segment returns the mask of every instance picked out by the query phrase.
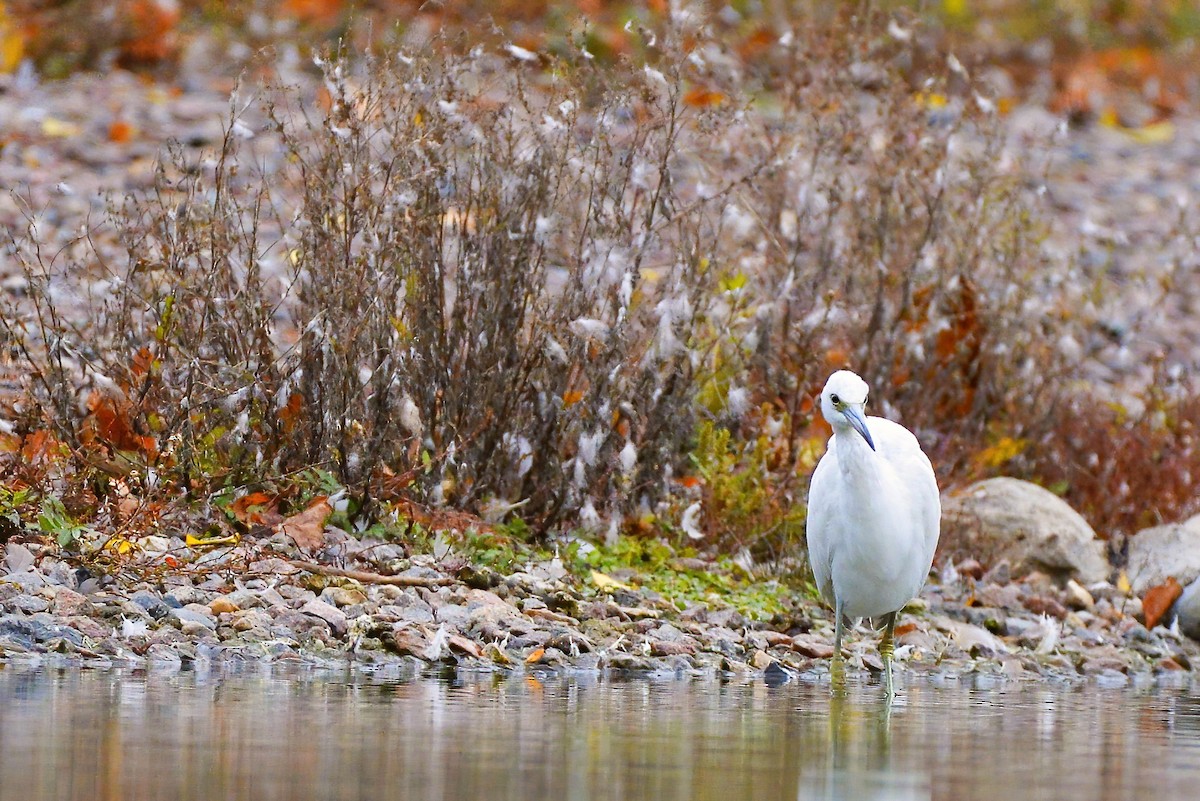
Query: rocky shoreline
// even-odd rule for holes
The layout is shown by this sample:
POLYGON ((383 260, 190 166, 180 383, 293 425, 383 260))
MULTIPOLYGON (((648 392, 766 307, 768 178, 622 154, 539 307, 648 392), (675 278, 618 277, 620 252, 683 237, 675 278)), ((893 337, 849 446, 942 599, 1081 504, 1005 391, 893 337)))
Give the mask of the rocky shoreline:
MULTIPOLYGON (((770 582, 788 611, 766 620, 751 620, 715 593, 702 600, 669 599, 639 585, 636 573, 617 578, 571 570, 558 558, 532 559, 500 574, 448 548, 442 554, 405 554, 400 545, 365 542, 330 527, 318 562, 310 561, 284 536, 203 549, 167 539, 163 553, 142 553, 143 571, 98 575, 65 561, 56 545, 9 540, 0 555, 0 663, 61 662, 91 666, 204 666, 289 663, 423 672, 461 669, 519 673, 592 671, 662 677, 734 676, 821 681, 827 678, 833 631, 831 614, 801 591, 770 582)), ((1200 645, 1171 624, 1146 627, 1144 606, 1132 589, 1101 580, 1086 585, 1001 556, 986 570, 975 559, 944 560, 921 597, 905 609, 897 629, 896 673, 900 678, 989 676, 1004 680, 1095 680, 1114 686, 1186 674, 1200 664, 1200 645)), ((847 654, 851 676, 865 681, 880 670, 875 632, 862 625, 849 632, 847 654)))

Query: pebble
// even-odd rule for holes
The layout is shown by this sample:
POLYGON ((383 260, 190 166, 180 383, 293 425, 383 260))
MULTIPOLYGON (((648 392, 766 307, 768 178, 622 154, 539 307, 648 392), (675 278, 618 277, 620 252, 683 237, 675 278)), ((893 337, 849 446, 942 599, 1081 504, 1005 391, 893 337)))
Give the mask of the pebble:
POLYGON ((168 617, 173 620, 178 621, 181 625, 187 623, 195 624, 210 630, 214 630, 216 626, 216 622, 211 613, 201 612, 192 607, 171 608, 168 617))
POLYGON ((300 611, 304 614, 314 616, 328 623, 334 635, 339 638, 344 637, 349 627, 349 622, 344 612, 332 605, 314 597, 303 606, 300 611))

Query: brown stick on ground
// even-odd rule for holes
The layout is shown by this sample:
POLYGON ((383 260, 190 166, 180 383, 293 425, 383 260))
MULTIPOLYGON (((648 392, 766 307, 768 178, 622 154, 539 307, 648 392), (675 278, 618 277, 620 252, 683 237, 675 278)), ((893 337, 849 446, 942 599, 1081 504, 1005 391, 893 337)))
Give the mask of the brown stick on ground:
POLYGON ((457 582, 454 578, 446 576, 438 577, 421 577, 394 575, 385 575, 364 571, 344 569, 301 560, 287 559, 288 563, 295 567, 317 575, 325 575, 349 578, 365 583, 404 586, 421 586, 428 587, 449 585, 457 582))

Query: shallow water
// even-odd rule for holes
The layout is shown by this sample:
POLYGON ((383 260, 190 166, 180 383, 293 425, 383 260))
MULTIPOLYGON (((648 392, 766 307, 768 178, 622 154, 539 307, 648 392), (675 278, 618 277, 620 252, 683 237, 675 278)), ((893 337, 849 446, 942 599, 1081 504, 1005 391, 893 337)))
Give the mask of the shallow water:
POLYGON ((773 688, 762 682, 670 681, 468 676, 450 680, 401 680, 277 669, 228 673, 36 669, 0 664, 0 800, 12 799, 553 799, 923 799, 1190 798, 1200 786, 1200 697, 1194 684, 1139 689, 1005 683, 982 687, 967 681, 908 683, 892 706, 883 703, 878 685, 853 685, 844 700, 831 699, 827 685, 795 681, 773 688))

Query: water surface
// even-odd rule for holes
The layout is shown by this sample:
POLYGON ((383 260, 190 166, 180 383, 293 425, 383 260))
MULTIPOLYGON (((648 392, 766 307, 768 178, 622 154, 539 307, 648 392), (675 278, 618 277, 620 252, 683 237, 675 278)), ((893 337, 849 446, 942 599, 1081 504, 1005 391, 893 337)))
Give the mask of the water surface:
POLYGON ((451 680, 401 680, 273 668, 227 673, 30 668, 0 663, 0 800, 77 799, 521 799, 925 799, 1192 798, 1200 787, 1200 699, 1191 683, 1139 689, 1008 683, 979 686, 967 680, 907 684, 893 705, 884 704, 878 685, 853 686, 844 700, 831 699, 827 685, 795 681, 773 688, 759 681, 670 681, 464 676, 451 680))

